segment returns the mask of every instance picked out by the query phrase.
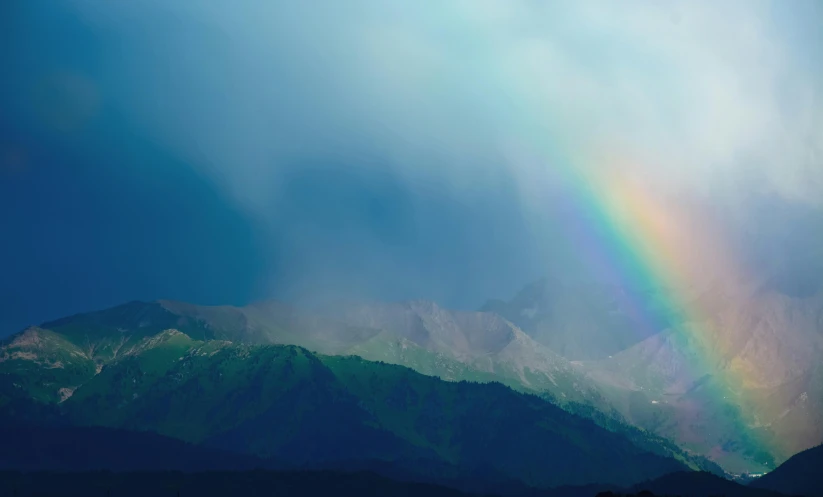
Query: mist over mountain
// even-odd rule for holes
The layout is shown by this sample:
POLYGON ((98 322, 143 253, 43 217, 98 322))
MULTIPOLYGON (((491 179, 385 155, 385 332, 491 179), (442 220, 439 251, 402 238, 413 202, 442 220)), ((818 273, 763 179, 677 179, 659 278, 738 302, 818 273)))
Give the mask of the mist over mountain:
POLYGON ((821 390, 820 366, 823 355, 823 293, 783 293, 773 279, 764 278, 753 283, 721 279, 722 285, 709 285, 692 294, 692 307, 701 313, 677 316, 660 313, 655 293, 632 295, 623 288, 566 286, 541 280, 526 287, 509 302, 491 301, 483 307, 509 317, 539 342, 566 352, 568 359, 581 359, 580 368, 627 420, 713 458, 732 471, 743 472, 759 466, 763 471, 821 440, 821 390), (651 327, 643 326, 645 317, 664 316, 651 327))
MULTIPOLYGON (((482 310, 497 313, 515 323, 535 340, 571 360, 602 359, 625 349, 664 329, 665 323, 661 322, 648 329, 632 314, 631 301, 635 296, 626 294, 635 290, 601 284, 595 281, 572 283, 546 279, 542 279, 526 286, 510 301, 492 300, 481 306, 482 310)), ((647 299, 650 308, 654 297, 651 292, 640 297, 647 299)))
MULTIPOLYGON (((339 356, 356 355, 368 360, 404 366, 447 381, 499 382, 516 390, 536 394, 574 414, 580 415, 648 450, 679 459, 696 468, 711 469, 700 457, 717 462, 729 473, 763 472, 821 439, 818 420, 821 412, 817 316, 822 302, 816 299, 793 302, 799 310, 780 314, 797 334, 790 343, 775 344, 776 336, 765 332, 744 335, 749 342, 736 346, 737 354, 707 365, 704 337, 688 334, 689 328, 668 328, 602 360, 572 361, 533 340, 515 325, 495 313, 450 311, 430 302, 383 303, 344 303, 321 309, 296 307, 271 300, 244 307, 212 307, 165 301, 149 303, 134 302, 106 310, 64 318, 20 333, 3 346, 7 392, 50 404, 72 405, 78 388, 94 382, 122 360, 129 364, 133 355, 152 350, 169 329, 179 330, 192 339, 217 344, 293 344, 324 354, 339 356), (747 375, 748 384, 730 384, 728 372, 755 363, 761 376, 747 375), (811 317, 804 332, 803 315, 811 317)), ((757 322, 774 322, 775 311, 792 302, 761 295, 745 315, 757 322), (764 311, 770 318, 757 317, 764 311)), ((605 338, 612 328, 600 327, 605 338)), ((134 414, 135 422, 145 415, 134 414)))

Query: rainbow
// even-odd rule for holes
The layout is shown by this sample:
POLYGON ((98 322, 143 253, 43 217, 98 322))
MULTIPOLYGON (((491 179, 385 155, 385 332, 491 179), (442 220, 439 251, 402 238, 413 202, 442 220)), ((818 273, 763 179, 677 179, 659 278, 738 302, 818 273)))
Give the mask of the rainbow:
MULTIPOLYGON (((631 289, 654 288, 660 297, 653 309, 631 290, 628 311, 639 328, 638 335, 649 336, 661 329, 670 329, 681 354, 689 359, 689 384, 709 374, 717 381, 723 398, 715 398, 717 406, 728 405, 725 395, 733 395, 737 406, 753 405, 754 399, 746 397, 747 379, 744 366, 729 363, 723 356, 723 332, 717 328, 715 315, 717 303, 701 297, 699 287, 707 276, 719 278, 718 283, 730 282, 734 285, 749 281, 749 273, 713 223, 711 215, 703 206, 683 204, 654 193, 653 189, 627 174, 603 173, 602 161, 614 158, 593 158, 594 163, 567 160, 541 146, 543 163, 553 166, 552 174, 559 174, 565 189, 566 209, 573 218, 564 233, 570 245, 598 275, 619 287, 631 289)), ((737 435, 744 435, 760 450, 775 453, 774 442, 761 430, 752 430, 740 417, 734 429, 737 435)), ((632 168, 612 167, 611 171, 624 171, 632 168)))
MULTIPOLYGON (((719 276, 721 285, 726 282, 737 284, 747 281, 747 272, 714 225, 710 216, 694 205, 686 209, 672 201, 655 196, 649 188, 627 176, 581 174, 584 170, 567 169, 573 188, 572 197, 588 224, 576 224, 570 239, 596 268, 608 278, 632 289, 651 286, 662 296, 657 309, 652 309, 635 294, 630 300, 630 312, 637 326, 645 328, 643 337, 664 326, 672 330, 679 352, 688 358, 690 383, 711 374, 721 387, 717 394, 725 397, 713 399, 717 406, 727 404, 726 393, 735 396, 735 405, 751 405, 755 400, 746 396, 748 382, 744 371, 724 359, 724 332, 716 326, 714 302, 701 298, 698 285, 719 276)), ((749 429, 741 417, 734 429, 737 435, 747 434, 757 447, 766 448, 771 444, 761 431, 749 429)))

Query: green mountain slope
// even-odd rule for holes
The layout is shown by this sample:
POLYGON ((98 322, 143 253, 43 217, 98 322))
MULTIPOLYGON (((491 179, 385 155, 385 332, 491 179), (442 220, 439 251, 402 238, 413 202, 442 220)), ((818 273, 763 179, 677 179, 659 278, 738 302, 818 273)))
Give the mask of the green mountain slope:
MULTIPOLYGON (((22 379, 41 390, 36 396, 43 401, 65 400, 99 371, 99 377, 79 394, 86 398, 98 387, 98 398, 87 407, 93 411, 114 391, 138 397, 145 393, 140 389, 157 381, 172 363, 155 360, 154 355, 170 354, 172 358, 195 343, 193 339, 208 340, 208 346, 217 349, 225 345, 219 339, 240 344, 279 343, 295 344, 328 354, 355 355, 371 360, 406 366, 424 374, 450 381, 499 382, 522 392, 537 394, 569 411, 594 420, 600 425, 629 438, 643 449, 667 457, 673 457, 692 468, 720 472, 719 468, 693 454, 688 454, 662 439, 627 425, 586 377, 574 365, 534 342, 510 323, 492 314, 451 312, 425 301, 400 304, 359 304, 323 313, 311 313, 275 302, 265 302, 242 308, 197 306, 172 302, 132 303, 106 310, 73 316, 45 324, 41 334, 49 334, 64 344, 54 350, 72 350, 76 360, 86 368, 79 378, 68 377, 62 369, 41 368, 34 355, 19 356, 16 362, 0 363, 0 381, 4 379, 9 391, 26 392, 22 379), (171 325, 187 332, 173 335, 161 331, 171 325), (11 365, 26 371, 13 376, 11 365), (104 366, 118 362, 117 372, 104 366), (129 367, 141 372, 132 377, 129 367), (49 377, 59 372, 56 380, 49 377)), ((114 424, 130 416, 123 411, 102 409, 114 424)), ((5 347, 5 355, 18 354, 19 350, 5 347)), ((123 398, 107 400, 115 405, 123 398)))
POLYGON ((535 342, 511 323, 493 314, 448 311, 428 302, 412 302, 400 304, 357 304, 327 312, 309 312, 274 301, 263 302, 240 308, 225 306, 206 307, 176 302, 162 301, 147 303, 133 302, 110 309, 72 316, 42 325, 68 342, 98 369, 109 362, 129 353, 146 339, 166 329, 176 329, 197 340, 223 340, 247 344, 294 344, 326 355, 354 355, 409 367, 425 374, 453 381, 499 381, 513 388, 548 396, 561 405, 569 403, 589 404, 607 412, 609 408, 597 387, 576 367, 563 358, 535 342))
POLYGON ((429 471, 428 467, 455 468, 455 474, 487 468, 488 473, 544 486, 601 482, 626 485, 685 467, 678 462, 646 452, 624 438, 573 415, 537 397, 521 394, 495 383, 446 382, 402 367, 367 361, 357 357, 320 356, 295 346, 233 344, 225 341, 198 341, 174 329, 139 340, 125 353, 120 353, 65 400, 41 397, 37 400, 57 405, 73 424, 153 432, 210 447, 286 460, 293 464, 348 463, 355 461, 387 461, 411 471, 429 471))
POLYGON ((6 404, 20 397, 31 398, 44 403, 61 402, 70 396, 76 387, 91 379, 97 372, 97 365, 86 353, 62 335, 46 329, 33 327, 0 343, 0 405, 6 404))

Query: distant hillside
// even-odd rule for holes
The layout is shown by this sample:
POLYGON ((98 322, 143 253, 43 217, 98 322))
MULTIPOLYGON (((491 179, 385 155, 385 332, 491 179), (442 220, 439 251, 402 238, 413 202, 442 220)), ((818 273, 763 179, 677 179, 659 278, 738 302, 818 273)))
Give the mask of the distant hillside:
POLYGON ((691 452, 706 455, 732 473, 769 471, 795 453, 823 442, 823 323, 823 294, 818 283, 795 291, 772 278, 721 268, 709 275, 699 264, 688 269, 695 272, 676 289, 659 287, 636 281, 635 288, 592 281, 573 282, 544 279, 528 285, 509 301, 489 301, 481 310, 498 313, 537 341, 580 367, 607 401, 629 423, 672 440, 691 452))
POLYGON ((570 360, 585 360, 604 359, 639 342, 666 327, 666 321, 661 319, 651 324, 642 320, 643 316, 637 316, 634 309, 638 301, 645 303, 648 308, 654 307, 657 294, 651 289, 633 289, 605 285, 591 281, 567 282, 545 278, 534 282, 526 286, 509 301, 491 300, 482 306, 481 311, 497 313, 518 326, 537 342, 570 360))

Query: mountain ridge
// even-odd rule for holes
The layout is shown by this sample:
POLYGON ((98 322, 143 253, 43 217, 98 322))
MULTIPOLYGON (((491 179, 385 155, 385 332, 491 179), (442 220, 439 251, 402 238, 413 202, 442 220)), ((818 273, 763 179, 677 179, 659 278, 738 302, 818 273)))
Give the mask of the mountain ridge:
MULTIPOLYGON (((658 388, 642 378, 625 383, 634 377, 628 371, 613 367, 623 356, 672 334, 672 330, 658 333, 604 361, 570 361, 535 341, 507 319, 492 313, 447 310, 429 301, 382 304, 373 302, 333 306, 313 312, 277 301, 262 301, 241 308, 230 306, 203 306, 171 301, 132 302, 109 309, 64 318, 44 324, 58 331, 45 330, 65 340, 80 354, 75 358, 81 375, 57 389, 51 387, 60 379, 53 378, 43 383, 43 396, 64 401, 74 394, 76 388, 110 364, 142 346, 151 337, 171 327, 196 340, 235 342, 239 344, 295 344, 326 355, 357 355, 367 359, 407 366, 421 373, 451 381, 467 380, 482 382, 498 381, 516 390, 537 394, 569 410, 597 421, 599 425, 628 435, 648 446, 667 447, 663 439, 653 442, 655 434, 684 443, 676 438, 684 432, 666 419, 677 419, 676 403, 664 402, 652 393, 658 388), (629 424, 642 428, 636 434, 629 424)), ((719 393, 699 401, 711 405, 716 419, 706 421, 740 437, 721 439, 722 451, 717 452, 713 445, 686 443, 686 451, 667 449, 663 450, 693 466, 709 470, 711 466, 697 460, 700 453, 724 462, 734 472, 757 472, 763 467, 750 464, 753 457, 769 462, 771 456, 761 456, 744 425, 746 420, 715 401, 723 394, 710 380, 704 390, 719 393)), ((12 361, 22 369, 15 374, 10 368, 4 388, 1 376, 0 387, 13 392, 15 384, 23 384, 26 361, 12 361)), ((669 368, 681 361, 652 357, 652 362, 669 368)), ((681 347, 657 344, 655 350, 666 350, 675 358, 681 347)), ((798 397, 818 378, 814 375, 798 387, 798 397)), ((656 372, 667 388, 677 384, 656 372)), ((31 349, 17 348, 15 353, 33 353, 31 349)), ((646 359, 628 361, 639 367, 646 359)), ((7 346, 1 354, 9 354, 7 346)), ((60 368, 52 372, 64 374, 60 368)))
POLYGON ((370 362, 358 357, 319 356, 294 345, 240 345, 222 341, 197 341, 178 331, 167 331, 143 341, 144 345, 103 366, 102 370, 58 406, 74 425, 156 432, 192 443, 263 457, 288 457, 291 463, 380 459, 403 461, 426 460, 441 461, 467 469, 488 466, 510 477, 542 486, 571 483, 586 483, 603 479, 625 484, 643 477, 684 468, 680 462, 644 451, 620 436, 534 396, 520 394, 497 383, 445 382, 399 366, 370 362), (557 470, 539 473, 549 460, 557 470))

